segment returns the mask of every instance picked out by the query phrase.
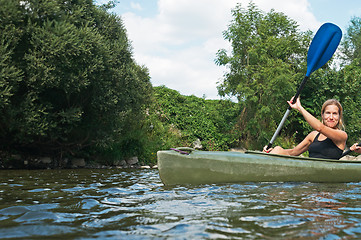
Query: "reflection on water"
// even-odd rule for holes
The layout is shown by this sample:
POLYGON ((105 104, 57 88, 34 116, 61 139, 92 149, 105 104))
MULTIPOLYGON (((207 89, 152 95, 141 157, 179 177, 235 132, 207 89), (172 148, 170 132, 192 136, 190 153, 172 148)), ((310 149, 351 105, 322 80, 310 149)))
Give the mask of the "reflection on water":
POLYGON ((249 183, 164 187, 160 180, 157 170, 88 170, 0 171, 0 239, 29 239, 48 237, 63 239, 92 239, 96 238, 107 239, 344 239, 361 238, 361 183, 324 184, 308 183, 249 183))

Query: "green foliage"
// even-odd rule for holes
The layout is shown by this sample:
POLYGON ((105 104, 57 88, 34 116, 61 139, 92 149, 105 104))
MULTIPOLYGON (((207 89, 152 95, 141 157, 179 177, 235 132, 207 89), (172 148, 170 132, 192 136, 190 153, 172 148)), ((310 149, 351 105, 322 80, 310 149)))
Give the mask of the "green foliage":
MULTIPOLYGON (((346 65, 353 61, 360 63, 359 61, 356 61, 361 59, 361 18, 359 17, 353 17, 350 21, 350 23, 348 27, 346 35, 345 34, 344 39, 340 48, 341 50, 341 57, 343 60, 343 65, 346 65)), ((360 66, 360 64, 357 65, 360 66)))
POLYGON ((169 132, 171 141, 169 143, 166 137, 162 142, 159 149, 168 149, 169 147, 184 146, 188 146, 192 147, 192 143, 198 139, 201 141, 204 150, 228 150, 231 146, 236 146, 238 142, 239 132, 237 128, 238 118, 240 111, 239 105, 230 101, 224 100, 207 100, 193 96, 183 96, 176 91, 163 87, 155 87, 155 95, 156 103, 153 108, 151 115, 154 114, 151 124, 153 133, 161 132, 163 136, 165 130, 169 132))
POLYGON ((132 57, 131 47, 122 20, 113 14, 107 12, 108 6, 97 7, 91 0, 65 0, 43 1, 36 0, 18 1, 0 0, 0 77, 0 106, 2 113, 0 117, 0 140, 2 148, 57 154, 61 156, 67 153, 79 153, 79 151, 97 147, 109 148, 125 135, 129 135, 134 121, 127 121, 130 117, 142 119, 145 107, 149 102, 151 87, 149 73, 145 67, 137 65, 132 57))
POLYGON ((361 142, 361 111, 359 111, 359 107, 361 104, 361 96, 359 92, 359 87, 361 84, 361 70, 358 64, 352 63, 343 69, 338 72, 337 78, 338 86, 337 86, 339 90, 337 94, 339 96, 344 108, 344 118, 348 135, 348 144, 349 146, 356 142, 356 141, 361 142))
POLYGON ((340 47, 341 57, 340 57, 342 61, 340 61, 341 68, 331 83, 330 90, 335 92, 340 98, 343 105, 347 132, 348 134, 348 145, 351 145, 355 142, 361 142, 361 111, 359 111, 359 107, 361 104, 361 96, 359 93, 359 88, 361 84, 361 72, 360 68, 361 64, 361 17, 353 17, 350 21, 348 28, 343 41, 340 47))

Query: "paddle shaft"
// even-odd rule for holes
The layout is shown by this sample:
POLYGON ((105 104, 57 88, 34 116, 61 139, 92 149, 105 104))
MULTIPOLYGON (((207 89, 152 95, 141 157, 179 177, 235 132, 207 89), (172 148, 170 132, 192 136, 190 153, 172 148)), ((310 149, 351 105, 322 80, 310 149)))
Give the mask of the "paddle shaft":
MULTIPOLYGON (((341 158, 347 155, 352 152, 350 149, 346 150, 341 156, 341 158)), ((361 142, 357 144, 357 146, 361 146, 361 142)))
MULTIPOLYGON (((281 130, 282 126, 283 128, 284 123, 288 116, 292 108, 289 106, 280 123, 278 127, 270 141, 268 145, 267 144, 267 149, 271 148, 276 138, 281 130)), ((294 97, 292 101, 292 104, 294 104, 299 96, 303 88, 309 77, 307 76, 305 76, 298 89, 295 96, 294 97)))

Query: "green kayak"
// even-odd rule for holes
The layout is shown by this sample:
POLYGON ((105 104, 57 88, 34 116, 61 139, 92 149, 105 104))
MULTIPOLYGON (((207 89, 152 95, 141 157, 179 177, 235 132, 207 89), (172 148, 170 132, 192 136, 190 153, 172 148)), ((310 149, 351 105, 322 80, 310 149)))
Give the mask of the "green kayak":
POLYGON ((248 151, 244 153, 239 152, 205 151, 198 151, 187 148, 178 148, 173 150, 159 151, 157 152, 159 174, 162 181, 165 185, 186 184, 201 184, 224 183, 251 182, 356 182, 361 181, 361 161, 350 161, 312 158, 298 157, 270 154, 254 151, 248 151))

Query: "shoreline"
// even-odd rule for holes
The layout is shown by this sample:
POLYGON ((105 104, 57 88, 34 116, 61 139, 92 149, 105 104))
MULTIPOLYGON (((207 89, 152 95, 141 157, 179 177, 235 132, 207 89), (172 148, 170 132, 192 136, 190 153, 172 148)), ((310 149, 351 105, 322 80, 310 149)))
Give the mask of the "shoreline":
POLYGON ((156 169, 159 167, 155 164, 147 164, 143 162, 140 162, 136 156, 129 158, 115 161, 109 164, 98 162, 94 160, 87 161, 85 158, 69 158, 59 159, 46 156, 23 156, 19 154, 10 154, 2 152, 0 154, 0 170, 32 170, 55 169, 156 169))

